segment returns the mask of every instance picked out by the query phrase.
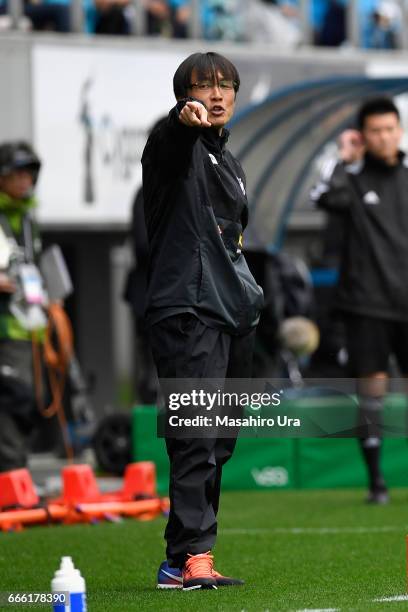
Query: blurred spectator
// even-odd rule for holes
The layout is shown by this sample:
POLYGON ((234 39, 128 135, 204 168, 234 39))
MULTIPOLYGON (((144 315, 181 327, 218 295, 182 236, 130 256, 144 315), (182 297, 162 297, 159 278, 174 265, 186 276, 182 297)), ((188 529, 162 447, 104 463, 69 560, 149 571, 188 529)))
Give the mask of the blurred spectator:
MULTIPOLYGON (((244 23, 242 5, 238 0, 207 0, 203 3, 201 17, 202 21, 204 38, 208 40, 242 40, 244 37, 244 23)), ((255 2, 251 2, 247 8, 250 13, 255 9, 255 2)), ((252 27, 248 28, 250 34, 254 33, 252 27)), ((249 24, 245 23, 246 27, 249 24)))
POLYGON ((400 26, 402 18, 402 14, 401 9, 397 2, 390 0, 380 1, 371 18, 371 31, 367 47, 375 49, 396 49, 399 45, 400 26))
MULTIPOLYGON (((328 8, 330 0, 310 0, 310 20, 315 39, 317 39, 319 34, 322 29, 324 21, 328 8)), ((300 26, 300 0, 276 0, 276 4, 278 5, 283 16, 299 28, 300 26)))
MULTIPOLYGON (((347 0, 310 0, 310 21, 313 33, 313 40, 315 44, 329 46, 338 46, 345 40, 345 12, 344 5, 347 0)), ((300 4, 299 0, 263 0, 263 3, 269 5, 275 5, 279 10, 282 17, 294 27, 297 28, 299 39, 301 35, 300 4)), ((274 9, 274 6, 268 6, 269 9, 274 9)))
POLYGON ((271 3, 266 4, 258 0, 253 0, 247 7, 244 17, 246 34, 245 39, 251 41, 272 43, 282 48, 294 47, 301 42, 301 33, 296 6, 286 3, 280 7, 275 6, 271 3))
POLYGON ((123 298, 130 306, 133 320, 135 369, 134 378, 136 385, 135 391, 137 401, 146 404, 153 404, 157 401, 158 384, 157 375, 149 343, 148 334, 144 324, 145 310, 145 303, 147 288, 148 262, 148 241, 144 215, 144 203, 142 186, 135 195, 132 208, 132 221, 130 231, 130 236, 134 257, 134 265, 129 272, 124 290, 123 298))
POLYGON ((25 0, 24 5, 24 9, 25 15, 29 18, 33 25, 33 29, 38 31, 45 30, 52 30, 66 33, 70 31, 70 9, 68 5, 64 5, 60 3, 46 0, 25 0))
MULTIPOLYGON (((64 4, 59 1, 39 0, 24 0, 24 11, 25 15, 30 21, 32 25, 32 29, 37 31, 48 30, 66 33, 70 31, 70 11, 68 2, 64 4)), ((6 15, 9 3, 13 0, 0 0, 0 15, 6 15)))
MULTIPOLYGON (((360 131, 353 128, 349 128, 341 132, 337 140, 337 156, 326 159, 322 165, 321 170, 320 182, 314 187, 311 193, 312 201, 316 202, 323 194, 326 187, 327 180, 332 176, 345 181, 345 167, 360 161, 363 157, 365 152, 364 145, 360 131)), ((327 211, 327 222, 322 234, 322 251, 318 260, 314 261, 314 265, 318 267, 331 267, 336 268, 339 266, 341 254, 343 248, 344 230, 343 215, 335 211, 327 211)))
MULTIPOLYGON (((25 0, 24 11, 26 16, 19 22, 19 29, 48 30, 62 32, 70 32, 70 14, 71 0, 25 0)), ((98 33, 110 33, 103 30, 117 30, 119 19, 113 15, 114 11, 110 12, 107 2, 102 2, 99 8, 97 8, 98 0, 82 0, 85 21, 84 28, 85 32, 92 34, 98 29, 98 33)), ((8 3, 12 0, 0 0, 0 16, 2 16, 0 23, 0 29, 11 29, 12 25, 12 20, 7 16, 8 8, 8 3)), ((129 30, 128 22, 123 25, 123 21, 121 25, 126 34, 129 30)), ((126 19, 126 6, 123 6, 123 11, 126 19)), ((127 0, 126 4, 131 4, 131 0, 127 0)))
POLYGON ((190 16, 190 0, 145 0, 145 4, 147 17, 147 30, 149 35, 164 35, 171 36, 175 38, 186 38, 188 35, 188 27, 190 16))
MULTIPOLYGON (((128 274, 124 288, 123 297, 130 307, 132 312, 135 349, 134 353, 135 371, 134 379, 136 383, 135 389, 137 401, 147 404, 156 404, 159 385, 158 384, 157 373, 150 346, 148 332, 144 323, 147 288, 149 251, 148 238, 145 222, 143 190, 141 186, 135 195, 132 207, 132 216, 129 236, 133 254, 133 265, 128 274)), ((167 116, 158 119, 149 131, 149 135, 167 121, 167 116)))
MULTIPOLYGON (((315 286, 316 298, 316 320, 320 330, 321 342, 318 350, 313 357, 311 367, 308 373, 309 377, 342 377, 347 375, 345 368, 347 358, 344 322, 336 310, 336 272, 340 267, 342 251, 344 247, 346 227, 343 214, 331 211, 327 212, 326 223, 322 231, 320 247, 317 252, 313 253, 312 266, 318 270, 325 270, 333 274, 332 281, 319 283, 315 286)), ((344 178, 345 166, 349 164, 354 164, 364 157, 364 146, 360 131, 350 128, 343 131, 337 139, 337 154, 326 157, 321 167, 321 183, 316 186, 311 195, 315 199, 320 197, 324 189, 323 185, 326 178, 331 175, 344 178)))
POLYGON ((147 33, 150 35, 162 35, 168 23, 169 15, 169 8, 166 0, 146 0, 144 1, 147 18, 147 33))
POLYGON ((172 29, 172 34, 174 38, 187 38, 188 34, 188 27, 190 19, 191 9, 189 0, 168 0, 168 3, 170 11, 170 18, 172 29))
POLYGON ((346 16, 344 4, 344 1, 338 0, 330 0, 323 21, 321 30, 317 37, 316 43, 321 46, 334 47, 340 46, 346 40, 346 16))
POLYGON ((264 294, 264 305, 259 323, 257 328, 253 362, 252 376, 256 378, 288 376, 288 370, 281 337, 282 325, 295 317, 307 317, 311 315, 313 308, 313 290, 311 285, 309 273, 303 261, 284 252, 261 250, 245 250, 245 257, 251 272, 259 285, 263 286, 264 294))
MULTIPOLYGON (((94 0, 82 0, 82 5, 84 13, 84 21, 85 19, 84 28, 85 32, 90 33, 95 33, 96 12, 97 13, 95 5, 94 0)), ((71 4, 71 0, 51 0, 54 4, 66 7, 67 10, 70 10, 71 4)), ((44 0, 47 2, 50 0, 44 0)))
POLYGON ((367 502, 382 504, 388 501, 387 489, 380 469, 381 437, 381 418, 389 368, 389 358, 393 353, 403 377, 407 377, 408 367, 407 337, 408 329, 407 315, 408 297, 406 289, 408 276, 407 269, 408 254, 405 225, 407 210, 405 204, 408 176, 405 154, 399 149, 403 133, 399 112, 393 101, 387 98, 376 98, 367 101, 360 107, 357 120, 365 148, 364 158, 326 175, 312 193, 312 199, 323 209, 343 215, 345 227, 345 240, 341 255, 341 268, 336 300, 336 306, 345 323, 349 371, 351 376, 358 378, 357 387, 360 408, 359 423, 360 445, 368 471, 370 486, 367 502))
POLYGON ((127 10, 131 7, 132 1, 130 0, 94 0, 96 10, 95 23, 95 34, 112 35, 129 35, 131 32, 131 16, 127 10))
POLYGON ((40 418, 35 406, 36 395, 34 382, 32 341, 43 337, 46 320, 29 321, 32 305, 21 299, 22 291, 21 256, 24 252, 24 264, 32 264, 38 259, 41 247, 38 229, 34 219, 34 213, 37 203, 34 195, 34 191, 41 165, 39 158, 28 143, 18 141, 0 144, 0 224, 3 241, 10 241, 17 263, 12 264, 11 253, 5 258, 0 274, 0 472, 25 467, 28 455, 28 443, 31 432, 37 427, 40 418))

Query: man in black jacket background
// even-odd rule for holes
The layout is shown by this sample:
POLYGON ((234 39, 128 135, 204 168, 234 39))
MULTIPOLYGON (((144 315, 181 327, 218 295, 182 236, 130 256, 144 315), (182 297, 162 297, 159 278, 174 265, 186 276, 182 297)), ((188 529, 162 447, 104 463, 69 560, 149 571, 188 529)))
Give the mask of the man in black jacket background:
MULTIPOLYGON (((232 117, 240 81, 236 67, 222 55, 211 53, 194 53, 181 64, 174 75, 173 84, 177 105, 170 111, 167 121, 149 137, 142 157, 145 216, 149 242, 149 262, 146 319, 150 329, 150 340, 159 378, 179 379, 250 378, 255 331, 263 303, 263 294, 249 270, 241 251, 243 231, 248 221, 248 208, 245 189, 245 176, 239 163, 226 148, 229 133, 224 127, 232 117)), ((236 438, 180 438, 167 435, 166 444, 170 462, 170 514, 165 535, 167 542, 167 560, 159 569, 158 584, 160 588, 182 587, 186 590, 239 584, 243 581, 222 576, 214 570, 211 551, 215 543, 222 468, 234 451, 236 438)))
POLYGON ((369 474, 369 493, 367 501, 374 503, 388 503, 388 494, 380 468, 381 437, 379 427, 387 383, 390 355, 395 354, 402 376, 408 376, 408 159, 399 149, 402 133, 399 112, 393 101, 387 98, 377 98, 365 102, 358 112, 358 126, 362 134, 366 153, 361 161, 336 167, 331 176, 326 176, 312 192, 312 197, 321 208, 343 215, 344 225, 344 240, 336 305, 344 314, 346 329, 350 375, 359 379, 358 386, 360 409, 360 443, 369 474))

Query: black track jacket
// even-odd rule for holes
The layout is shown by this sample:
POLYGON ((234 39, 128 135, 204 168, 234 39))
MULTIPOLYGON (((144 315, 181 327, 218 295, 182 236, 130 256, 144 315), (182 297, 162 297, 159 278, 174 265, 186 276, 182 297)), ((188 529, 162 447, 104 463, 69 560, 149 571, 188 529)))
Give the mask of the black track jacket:
POLYGON ((245 191, 245 178, 241 165, 225 147, 229 133, 224 129, 221 137, 215 129, 188 127, 179 122, 179 113, 187 100, 182 100, 170 111, 167 122, 151 134, 145 147, 142 158, 144 207, 149 243, 149 262, 146 319, 150 325, 166 317, 183 312, 192 312, 211 327, 217 327, 231 334, 242 334, 257 325, 263 303, 263 293, 251 274, 241 251, 243 230, 248 223, 248 206, 245 191))
POLYGON ((362 162, 346 165, 339 164, 329 176, 323 177, 322 181, 312 192, 312 199, 321 207, 331 212, 341 213, 345 226, 345 236, 337 300, 337 307, 344 311, 384 319, 408 321, 408 160, 404 154, 400 152, 398 164, 394 166, 387 165, 379 159, 367 154, 362 162))

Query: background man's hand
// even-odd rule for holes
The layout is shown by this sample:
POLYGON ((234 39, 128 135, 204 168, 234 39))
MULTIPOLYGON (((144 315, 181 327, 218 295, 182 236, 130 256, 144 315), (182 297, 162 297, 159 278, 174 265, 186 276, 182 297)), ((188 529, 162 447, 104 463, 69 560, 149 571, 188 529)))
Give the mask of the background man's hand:
POLYGON ((200 102, 188 101, 180 112, 179 116, 179 120, 185 125, 189 127, 211 127, 211 123, 208 121, 207 116, 208 116, 207 111, 203 104, 199 103, 200 102))
POLYGON ((347 164, 359 161, 364 156, 364 145, 361 133, 357 130, 351 129, 347 129, 341 133, 338 139, 338 147, 340 159, 347 164))
POLYGON ((14 293, 16 289, 15 285, 9 276, 8 276, 4 273, 0 272, 0 293, 14 293))

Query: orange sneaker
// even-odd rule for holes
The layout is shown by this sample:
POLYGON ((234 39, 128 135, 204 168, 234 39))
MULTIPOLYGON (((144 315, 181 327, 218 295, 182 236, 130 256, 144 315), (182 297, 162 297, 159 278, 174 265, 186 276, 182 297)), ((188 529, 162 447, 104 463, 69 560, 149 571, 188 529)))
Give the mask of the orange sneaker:
POLYGON ((194 555, 189 554, 184 566, 182 569, 183 585, 183 590, 206 589, 217 589, 217 581, 213 574, 213 557, 208 550, 208 552, 194 555))
MULTIPOLYGON (((176 588, 181 589, 183 586, 182 570, 178 568, 169 567, 167 560, 161 563, 158 573, 157 588, 162 589, 171 589, 176 588)), ((224 576, 218 572, 213 567, 212 575, 215 579, 218 586, 236 586, 243 585, 245 581, 234 578, 224 576)))

